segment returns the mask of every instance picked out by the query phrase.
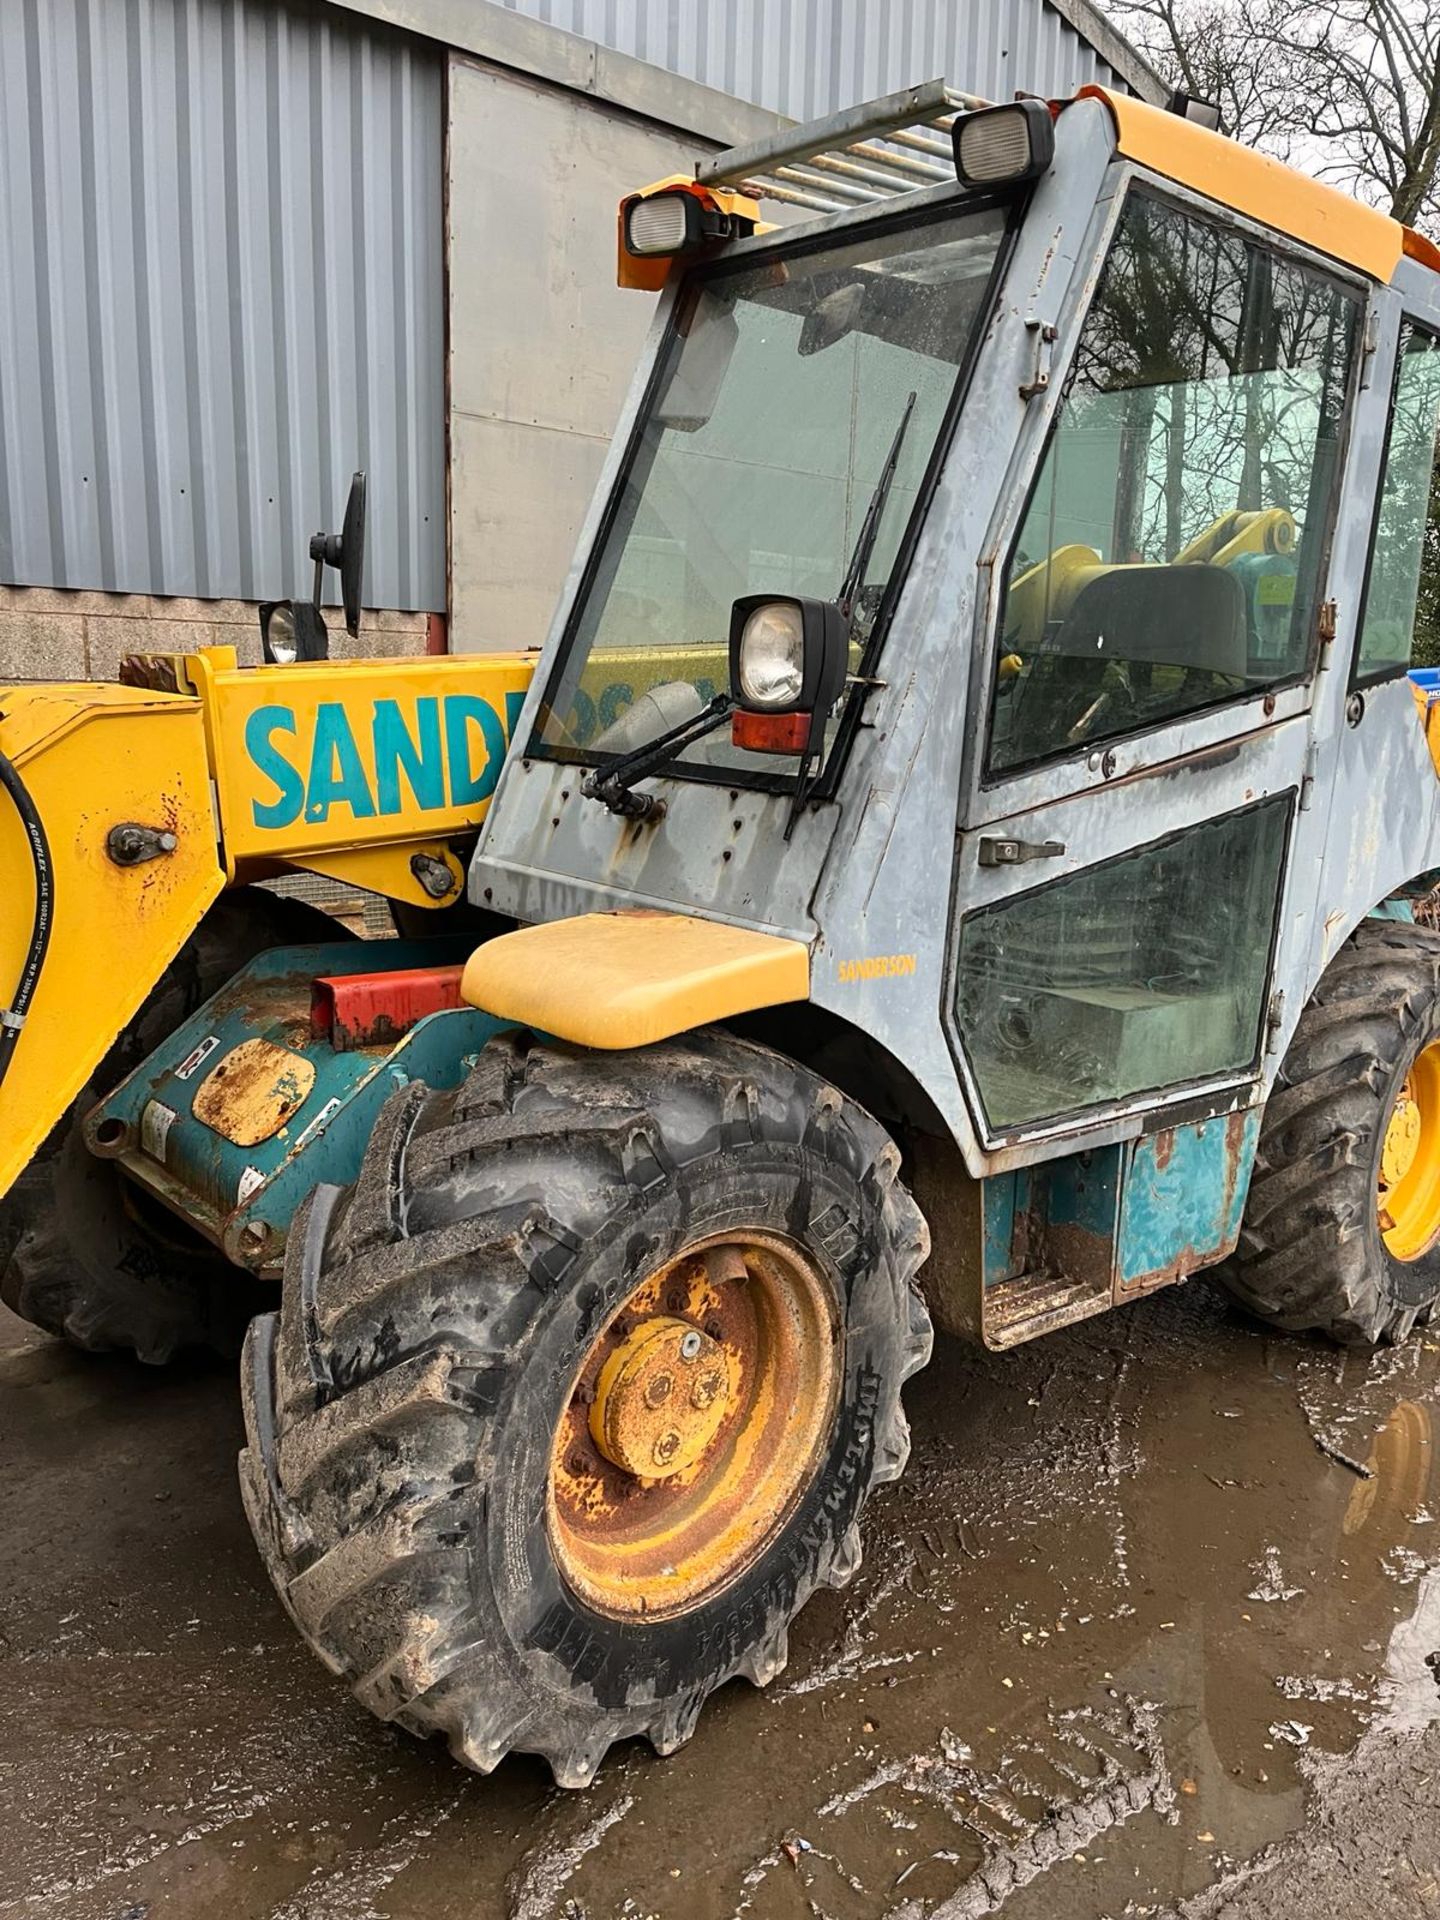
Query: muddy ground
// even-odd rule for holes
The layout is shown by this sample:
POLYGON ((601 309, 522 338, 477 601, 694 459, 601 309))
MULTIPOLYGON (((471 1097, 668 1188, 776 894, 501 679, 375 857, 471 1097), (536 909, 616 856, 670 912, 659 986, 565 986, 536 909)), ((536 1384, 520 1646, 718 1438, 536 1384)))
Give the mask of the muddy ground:
POLYGON ((689 1748, 665 1763, 638 1746, 615 1753, 588 1795, 559 1794, 536 1763, 513 1759, 485 1781, 368 1718, 301 1648, 259 1571, 234 1488, 238 1396, 224 1371, 159 1372, 75 1355, 6 1318, 0 1331, 0 1915, 6 1920, 140 1920, 151 1914, 287 1920, 643 1920, 951 1919, 998 1912, 1013 1920, 1182 1913, 1193 1920, 1440 1914, 1440 1476, 1433 1467, 1440 1343, 1432 1334, 1371 1358, 1263 1333, 1203 1280, 999 1359, 944 1344, 909 1394, 916 1444, 908 1476, 869 1510, 866 1567, 845 1595, 823 1594, 793 1632, 790 1666, 764 1695, 739 1682, 710 1705, 689 1748))

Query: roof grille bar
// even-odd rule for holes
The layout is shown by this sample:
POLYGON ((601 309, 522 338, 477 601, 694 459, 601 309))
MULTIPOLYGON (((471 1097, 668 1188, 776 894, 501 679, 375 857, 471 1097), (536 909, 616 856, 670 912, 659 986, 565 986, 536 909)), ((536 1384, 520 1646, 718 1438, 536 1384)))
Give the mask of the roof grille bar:
POLYGON ((894 194, 895 186, 894 173, 883 168, 863 164, 852 157, 860 149, 852 149, 844 154, 818 154, 806 165, 828 173, 833 172, 856 182, 881 188, 886 195, 894 194))
MULTIPOLYGON (((935 139, 910 129, 900 129, 886 136, 887 141, 949 160, 953 150, 948 139, 943 140, 935 139)), ((943 123, 947 128, 954 123, 951 115, 943 123)))
POLYGON ((824 173, 809 167, 787 166, 777 170, 777 176, 797 186, 808 188, 823 194, 838 196, 847 201, 866 204, 892 197, 893 189, 886 187, 869 186, 850 180, 829 177, 824 173))
MULTIPOLYGON (((764 197, 786 204, 808 209, 815 212, 826 214, 849 211, 849 203, 832 199, 811 191, 786 184, 777 177, 765 181, 763 187, 764 197)), ((757 192, 762 191, 759 184, 755 182, 757 192)))
MULTIPOLYGON (((920 159, 909 153, 890 150, 887 146, 866 142, 845 151, 865 158, 880 161, 893 173, 897 170, 903 174, 915 176, 925 181, 951 180, 955 177, 953 163, 947 169, 920 159)), ((900 182, 892 190, 904 190, 906 183, 900 182)))

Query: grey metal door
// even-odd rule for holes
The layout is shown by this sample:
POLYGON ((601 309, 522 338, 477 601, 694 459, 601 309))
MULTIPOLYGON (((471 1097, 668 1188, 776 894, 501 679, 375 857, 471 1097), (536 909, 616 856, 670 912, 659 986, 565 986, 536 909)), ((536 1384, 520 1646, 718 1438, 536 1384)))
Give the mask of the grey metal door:
POLYGON ((1266 238, 1139 185, 1127 200, 996 590, 984 659, 985 726, 972 757, 958 857, 947 1014, 982 1135, 994 1147, 1074 1128, 1077 1121, 1211 1095, 1222 1105, 1260 1078, 1269 1030, 1282 1017, 1271 987, 1285 907, 1315 885, 1290 857, 1312 795, 1312 704, 1326 621, 1328 559, 1364 319, 1365 293, 1319 262, 1280 254, 1266 238))

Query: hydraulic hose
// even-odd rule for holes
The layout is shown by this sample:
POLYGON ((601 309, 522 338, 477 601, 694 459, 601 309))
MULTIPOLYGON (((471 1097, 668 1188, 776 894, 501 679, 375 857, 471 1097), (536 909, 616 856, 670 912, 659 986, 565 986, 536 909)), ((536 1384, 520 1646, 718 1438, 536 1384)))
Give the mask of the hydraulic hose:
POLYGON ((0 1008, 0 1083, 5 1079, 43 968, 50 938, 54 907, 54 873, 48 840, 41 818, 16 767, 6 754, 0 750, 0 782, 11 796, 24 828, 31 855, 35 882, 35 904, 29 945, 11 1006, 0 1008))

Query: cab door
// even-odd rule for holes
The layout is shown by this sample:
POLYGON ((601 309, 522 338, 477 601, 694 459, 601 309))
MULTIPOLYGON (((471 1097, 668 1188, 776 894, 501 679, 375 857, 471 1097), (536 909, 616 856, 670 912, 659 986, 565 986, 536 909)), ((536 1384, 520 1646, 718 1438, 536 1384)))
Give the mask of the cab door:
POLYGON ((1364 331, 1366 287, 1267 235, 1139 182, 1131 186, 1029 485, 1014 509, 972 689, 973 733, 958 861, 946 1015, 984 1146, 999 1158, 1041 1158, 1081 1132, 1121 1138, 1157 1108, 1220 1111, 1257 1098, 1268 1041, 1281 1023, 1277 961, 1282 936, 1313 901, 1315 864, 1299 852, 1313 822, 1312 705, 1328 620, 1327 567, 1364 331))

